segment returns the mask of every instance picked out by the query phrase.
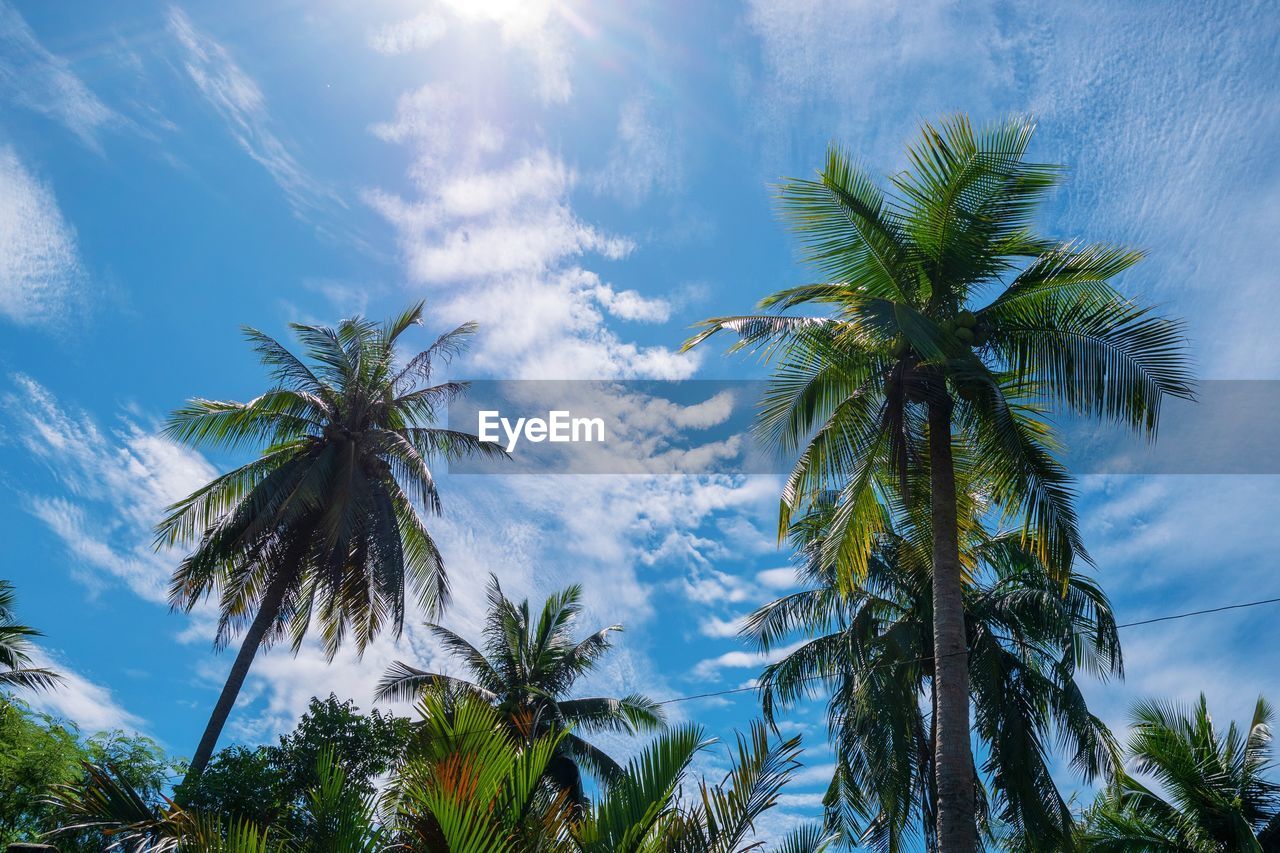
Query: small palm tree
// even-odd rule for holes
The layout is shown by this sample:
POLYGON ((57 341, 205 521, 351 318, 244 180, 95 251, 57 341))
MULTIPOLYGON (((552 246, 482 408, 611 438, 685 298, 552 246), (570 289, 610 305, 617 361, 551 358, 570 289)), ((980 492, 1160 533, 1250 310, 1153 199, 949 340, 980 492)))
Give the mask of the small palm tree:
POLYGON ((1195 707, 1187 708, 1156 700, 1139 703, 1132 714, 1132 734, 1127 747, 1128 761, 1134 772, 1151 778, 1157 785, 1149 786, 1133 775, 1121 771, 1085 814, 1081 833, 1082 847, 1092 851, 1219 853, 1230 851, 1280 851, 1280 789, 1271 755, 1273 708, 1260 696, 1247 729, 1242 732, 1233 721, 1224 732, 1215 727, 1203 693, 1195 707))
POLYGON ((925 125, 920 141, 908 150, 909 169, 889 177, 888 193, 844 151, 832 147, 816 180, 792 180, 780 187, 781 206, 823 281, 779 291, 760 302, 762 310, 818 305, 830 313, 815 318, 764 314, 709 319, 686 349, 725 329, 777 361, 758 425, 765 439, 798 458, 782 494, 782 526, 834 489, 839 496, 827 548, 846 574, 863 575, 878 533, 887 529, 883 501, 894 492, 906 503, 922 491, 932 503, 933 629, 937 657, 936 772, 940 844, 949 853, 972 851, 977 842, 963 584, 957 454, 969 455, 997 512, 1019 519, 1047 565, 1063 571, 1082 555, 1069 474, 1055 457, 1051 426, 1042 416, 1048 406, 1109 419, 1153 435, 1164 395, 1191 396, 1181 328, 1122 297, 1109 281, 1138 261, 1141 253, 1109 245, 1085 245, 1040 237, 1032 231, 1038 205, 1060 181, 1061 168, 1026 161, 1034 124, 1014 119, 977 132, 964 116, 937 126, 925 125))
POLYGON ((267 334, 248 327, 244 332, 277 384, 249 403, 195 399, 172 415, 165 432, 172 438, 195 445, 234 449, 250 443, 266 445, 259 458, 215 479, 175 505, 157 529, 157 545, 195 544, 174 573, 169 594, 171 605, 188 611, 208 595, 218 594, 220 617, 215 644, 222 647, 246 624, 240 648, 189 768, 188 778, 196 778, 205 767, 258 649, 288 635, 296 652, 316 620, 331 658, 350 633, 361 652, 388 621, 398 634, 406 610, 406 587, 430 616, 439 613, 447 601, 448 585, 441 557, 416 508, 437 514, 440 500, 430 466, 435 461, 474 453, 500 455, 501 450, 468 434, 434 426, 444 407, 466 388, 458 382, 432 383, 434 363, 455 355, 476 327, 469 323, 439 337, 432 345, 401 363, 396 348, 402 334, 423 321, 421 302, 382 325, 359 318, 343 321, 337 328, 292 324, 306 354, 301 359, 267 334))
POLYGON ((0 580, 0 689, 15 688, 34 690, 51 689, 60 680, 58 675, 46 668, 32 666, 32 639, 42 635, 37 630, 17 623, 15 609, 16 596, 12 583, 0 580))
MULTIPOLYGON (((865 578, 852 590, 843 588, 837 572, 823 558, 821 541, 832 507, 801 518, 792 528, 803 578, 812 586, 769 603, 752 614, 742 632, 767 652, 800 636, 803 644, 765 669, 759 681, 767 719, 803 698, 828 690, 827 721, 838 761, 826 799, 827 825, 842 832, 849 843, 895 852, 923 839, 926 849, 937 850, 933 743, 936 736, 934 664, 928 526, 901 521, 898 533, 881 535, 869 559, 865 578)), ((1074 676, 1078 668, 1102 678, 1121 673, 1120 649, 1114 619, 1105 595, 1093 582, 1072 572, 1064 586, 1015 535, 988 536, 975 525, 963 551, 969 580, 965 588, 971 694, 978 740, 985 745, 986 761, 969 769, 974 778, 988 782, 990 794, 980 787, 980 805, 990 802, 1000 823, 1037 843, 1032 849, 1059 850, 1069 847, 1072 816, 1052 777, 1051 739, 1068 752, 1072 767, 1088 781, 1115 768, 1119 753, 1106 726, 1089 712, 1074 676)))
POLYGON ((627 733, 662 728, 665 718, 661 707, 639 693, 617 698, 572 698, 568 695, 577 679, 591 671, 611 646, 611 635, 622 630, 620 625, 609 626, 579 640, 574 637, 575 620, 581 611, 581 588, 575 584, 548 597, 535 621, 527 598, 518 604, 505 596, 496 577, 491 576, 488 591, 488 612, 483 631, 483 651, 449 629, 436 624, 427 625, 443 646, 460 659, 473 680, 469 681, 427 671, 396 661, 386 672, 375 695, 381 700, 412 699, 436 687, 471 695, 499 709, 511 728, 529 727, 537 736, 552 731, 565 731, 550 766, 551 777, 577 807, 585 803, 581 770, 603 782, 622 770, 612 758, 577 734, 606 731, 627 733))

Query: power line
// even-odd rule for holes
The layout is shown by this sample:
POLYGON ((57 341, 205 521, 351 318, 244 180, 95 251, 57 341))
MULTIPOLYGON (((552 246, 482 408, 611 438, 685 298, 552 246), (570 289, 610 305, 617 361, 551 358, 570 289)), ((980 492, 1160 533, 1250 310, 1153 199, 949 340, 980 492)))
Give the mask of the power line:
MULTIPOLYGON (((1260 606, 1280 603, 1280 596, 1237 603, 1216 607, 1159 616, 1146 619, 1117 624, 1117 630, 1260 606)), ((654 706, 660 706, 755 691, 759 689, 758 685, 745 686, 672 697, 652 702, 654 706)), ((953 652, 938 656, 925 656, 913 659, 887 662, 864 668, 863 672, 927 662, 968 653, 964 652, 953 652)), ((580 716, 580 720, 599 718, 603 719, 614 718, 619 715, 610 712, 600 714, 580 716)), ((829 673, 802 677, 799 681, 806 682, 830 678, 829 673)), ((488 729, 452 732, 456 736, 479 733, 488 729)))
MULTIPOLYGON (((1166 615, 1115 625, 1117 630, 1129 628, 1264 605, 1280 603, 1280 597, 1273 597, 1187 612, 1166 615)), ((759 690, 758 684, 671 698, 654 702, 655 705, 663 705, 759 690)), ((946 657, 957 656, 968 652, 954 652, 939 656, 927 656, 915 659, 888 662, 867 667, 864 671, 868 671, 925 662, 946 657)), ((825 679, 832 676, 825 674, 802 677, 799 681, 807 681, 825 679)))
POLYGON ((1203 615, 1275 603, 1280 603, 1280 597, 1252 601, 1164 616, 1116 625, 1117 628, 1133 627, 1203 615))

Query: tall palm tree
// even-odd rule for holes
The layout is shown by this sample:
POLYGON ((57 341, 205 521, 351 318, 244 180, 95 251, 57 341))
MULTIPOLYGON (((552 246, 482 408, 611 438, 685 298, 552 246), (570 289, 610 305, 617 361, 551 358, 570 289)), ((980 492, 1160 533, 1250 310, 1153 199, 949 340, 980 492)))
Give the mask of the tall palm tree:
POLYGON ((13 585, 7 581, 0 581, 0 690, 8 688, 19 688, 33 690, 41 690, 53 688, 61 678, 47 668, 31 666, 32 639, 41 636, 40 632, 17 622, 15 610, 16 597, 13 585))
POLYGON ((1109 245, 1089 245, 1044 238, 1031 231, 1038 204, 1060 180, 1060 168, 1025 160, 1034 124, 1012 119, 977 132, 963 116, 925 127, 920 140, 908 149, 909 169, 890 176, 886 192, 842 150, 832 147, 816 180, 792 180, 779 187, 781 208, 824 281, 778 291, 760 302, 765 310, 817 304, 831 311, 823 317, 794 317, 775 313, 710 319, 685 349, 727 329, 778 362, 760 412, 759 432, 782 452, 799 454, 782 495, 782 525, 832 488, 840 493, 828 547, 844 573, 864 574, 877 535, 887 527, 883 496, 923 490, 931 503, 934 654, 937 661, 936 765, 939 841, 947 851, 970 851, 977 844, 969 723, 969 692, 955 453, 965 452, 974 460, 984 490, 999 512, 1018 518, 1048 565, 1064 570, 1084 552, 1078 535, 1070 476, 1054 455, 1052 428, 1041 416, 1047 405, 1110 419, 1153 434, 1164 395, 1191 396, 1181 328, 1122 297, 1108 282, 1140 259, 1140 253, 1109 245))
MULTIPOLYGON (((760 684, 767 719, 805 697, 828 691, 827 722, 838 761, 825 801, 828 823, 850 842, 893 853, 923 841, 927 850, 937 850, 933 743, 936 731, 929 526, 900 519, 897 531, 880 536, 867 563, 866 575, 853 590, 845 589, 831 563, 823 559, 821 541, 832 508, 815 511, 793 524, 792 533, 800 557, 799 570, 808 587, 765 605, 749 617, 743 632, 767 652, 800 636, 803 644, 763 671, 760 684)), ((969 771, 979 782, 981 812, 989 801, 995 822, 1032 841, 1032 850, 1069 850, 1073 818, 1051 775, 1053 741, 1068 754, 1073 768, 1088 782, 1117 766, 1119 751, 1105 725, 1090 713, 1074 676, 1079 668, 1101 679, 1122 673, 1116 626, 1106 596, 1091 580, 1072 572, 1064 586, 1015 535, 986 536, 977 525, 961 549, 969 578, 965 586, 971 697, 987 759, 969 771)))
POLYGON ((1224 732, 1215 727, 1203 694, 1191 709, 1160 701, 1143 701, 1133 710, 1131 735, 1127 748, 1128 763, 1135 773, 1150 777, 1157 785, 1151 786, 1122 770, 1086 813, 1081 834, 1082 846, 1092 851, 1216 853, 1231 851, 1280 851, 1280 788, 1271 754, 1273 709, 1261 696, 1246 730, 1241 731, 1233 721, 1224 732))
POLYGON ((618 763, 578 734, 605 731, 632 733, 664 727, 663 708, 639 693, 617 698, 572 698, 568 695, 577 679, 591 671, 612 645, 611 635, 622 630, 620 624, 607 627, 578 640, 573 636, 576 620, 581 611, 581 588, 574 584, 548 597, 535 621, 527 598, 518 604, 505 596, 496 577, 491 576, 488 591, 488 611, 483 631, 483 651, 449 629, 436 624, 427 625, 444 647, 459 658, 471 676, 471 681, 425 671, 397 660, 388 670, 377 689, 377 699, 411 699, 437 686, 468 694, 499 709, 510 728, 530 727, 537 736, 557 729, 566 731, 549 766, 551 777, 577 807, 585 804, 581 770, 585 769, 600 782, 621 773, 618 763))
POLYGON ((388 621, 398 634, 405 615, 406 585, 429 615, 438 614, 447 601, 448 585, 440 555, 416 508, 438 514, 441 504, 430 464, 470 453, 501 454, 501 450, 468 434, 434 426, 444 407, 466 387, 456 382, 433 383, 433 364, 456 354, 476 327, 465 323, 401 364, 396 344, 407 330, 422 323, 422 302, 383 324, 355 317, 333 328, 292 323, 306 357, 299 358, 270 336, 249 327, 244 331, 276 385, 248 403, 194 399, 171 416, 166 435, 191 445, 235 449, 247 444, 266 445, 258 458, 215 479, 173 506, 157 530, 157 546, 195 545, 172 575, 170 605, 188 611, 208 595, 218 594, 220 617, 215 643, 221 648, 247 623, 240 649, 187 772, 190 780, 203 772, 258 649, 288 635, 296 653, 316 618, 330 659, 350 632, 361 652, 388 621))

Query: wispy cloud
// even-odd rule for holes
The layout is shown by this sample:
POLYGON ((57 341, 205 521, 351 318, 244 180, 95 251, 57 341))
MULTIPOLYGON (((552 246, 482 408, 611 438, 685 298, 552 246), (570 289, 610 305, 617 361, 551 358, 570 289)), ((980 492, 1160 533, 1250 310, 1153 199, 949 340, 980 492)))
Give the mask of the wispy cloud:
POLYGON ((148 726, 145 720, 127 710, 116 699, 111 689, 76 672, 59 655, 38 647, 32 656, 35 665, 52 669, 62 678, 56 689, 44 691, 21 691, 18 695, 34 708, 74 722, 86 733, 117 730, 142 731, 148 726))
POLYGON ((683 177, 682 160, 678 154, 674 115, 659 116, 655 99, 647 96, 633 96, 622 103, 615 137, 605 167, 593 176, 592 184, 597 191, 611 195, 630 205, 637 205, 655 191, 671 191, 679 188, 683 177))
POLYGON ((410 176, 419 193, 414 197, 377 189, 365 192, 365 201, 394 227, 410 279, 449 294, 435 309, 448 321, 478 320, 486 331, 471 354, 472 364, 493 373, 522 378, 688 377, 697 368, 699 357, 678 354, 663 346, 641 346, 624 340, 607 324, 610 317, 637 322, 666 322, 672 313, 669 300, 614 287, 583 267, 593 257, 619 261, 635 250, 635 243, 582 220, 570 201, 577 180, 574 168, 543 146, 507 153, 506 133, 448 84, 436 82, 400 97, 395 118, 372 126, 371 133, 388 142, 407 146, 414 157, 410 176))
POLYGON ((69 309, 80 297, 79 288, 85 278, 74 232, 64 219, 52 189, 29 172, 11 148, 0 148, 0 315, 14 322, 27 325, 51 324, 64 317, 69 309))
POLYGON ((743 651, 736 650, 723 653, 715 657, 701 660, 693 667, 691 674, 693 678, 706 681, 719 678, 720 672, 725 669, 747 669, 758 670, 768 664, 776 662, 787 656, 804 644, 804 640, 795 643, 775 648, 766 653, 743 651))
POLYGON ((376 52, 387 55, 396 55, 423 49, 432 45, 444 37, 448 29, 448 23, 442 15, 433 11, 422 13, 413 18, 378 27, 369 32, 368 43, 376 52))
POLYGON ((92 149, 100 151, 99 134, 105 128, 121 122, 120 117, 97 97, 74 72, 66 60, 50 52, 39 40, 19 12, 6 0, 0 0, 0 91, 21 107, 40 113, 64 125, 92 149))
POLYGON ((522 52, 534 66, 534 90, 540 99, 549 102, 564 102, 569 100, 572 90, 568 31, 575 25, 581 29, 582 21, 570 13, 566 5, 554 0, 499 0, 495 2, 473 2, 469 0, 443 0, 438 11, 425 12, 412 18, 380 26, 371 31, 368 40, 373 49, 382 54, 397 55, 427 48, 439 42, 451 27, 492 27, 497 29, 503 48, 522 52))
POLYGON ((168 17, 169 30, 183 50, 184 67, 201 94, 216 110, 237 142, 250 157, 264 168, 284 192, 295 212, 300 215, 343 203, 337 193, 305 170, 289 147, 277 134, 263 93, 254 79, 239 66, 225 46, 197 27, 183 10, 175 6, 170 9, 168 17))
POLYGON ((93 588, 112 578, 124 582, 136 595, 155 603, 165 603, 171 557, 152 550, 152 527, 163 517, 165 508, 217 474, 216 470, 200 454, 181 447, 127 418, 114 430, 104 431, 90 415, 65 408, 48 390, 27 375, 12 376, 13 389, 3 398, 10 416, 12 434, 33 457, 46 463, 65 489, 63 494, 26 496, 29 511, 59 537, 81 567, 79 578, 93 588))

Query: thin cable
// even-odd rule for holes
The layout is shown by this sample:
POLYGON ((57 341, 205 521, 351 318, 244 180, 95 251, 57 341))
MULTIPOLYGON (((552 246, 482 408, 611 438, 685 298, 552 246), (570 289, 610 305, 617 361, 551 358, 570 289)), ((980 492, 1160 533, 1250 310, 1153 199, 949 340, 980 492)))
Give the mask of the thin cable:
MULTIPOLYGON (((1161 616, 1116 625, 1116 630, 1247 608, 1270 604, 1280 603, 1280 597, 1255 600, 1199 610, 1161 616)), ((672 698, 654 702, 656 706, 759 690, 758 685, 753 685, 672 698)), ((933 660, 967 653, 966 649, 962 652, 954 652, 939 656, 929 656, 910 660, 889 662, 868 667, 863 671, 874 671, 878 669, 927 662, 933 660)), ((827 674, 801 677, 798 681, 808 681, 830 678, 827 674)))
POLYGON ((1272 598, 1234 604, 1194 611, 1158 617, 1116 625, 1117 629, 1139 626, 1191 617, 1268 604, 1280 603, 1280 597, 1272 598))
MULTIPOLYGON (((1280 596, 1191 611, 1149 618, 1115 625, 1117 630, 1259 606, 1280 603, 1280 596)), ((758 684, 669 698, 652 702, 654 707, 759 690, 758 684)), ((961 652, 954 652, 939 656, 926 656, 914 659, 881 663, 865 668, 863 672, 927 662, 968 653, 967 649, 961 652)), ((597 715, 586 715, 577 719, 616 719, 618 714, 610 711, 597 715)), ((830 678, 828 674, 801 677, 798 681, 804 682, 830 678)), ((481 730, 453 732, 458 736, 489 730, 481 730)))

